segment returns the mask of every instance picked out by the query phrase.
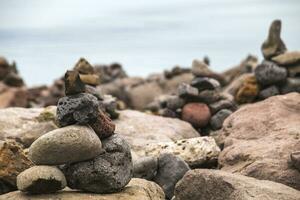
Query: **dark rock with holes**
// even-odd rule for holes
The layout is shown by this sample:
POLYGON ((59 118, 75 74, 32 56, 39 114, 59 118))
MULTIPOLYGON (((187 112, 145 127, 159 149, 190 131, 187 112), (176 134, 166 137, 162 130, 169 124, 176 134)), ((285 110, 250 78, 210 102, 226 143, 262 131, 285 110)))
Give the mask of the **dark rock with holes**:
POLYGON ((158 166, 158 160, 156 157, 152 156, 146 156, 148 157, 143 157, 139 158, 134 162, 133 167, 133 173, 135 178, 142 178, 148 180, 152 180, 155 176, 157 174, 158 166))
POLYGON ((222 128, 224 120, 231 114, 232 114, 232 111, 231 111, 227 109, 223 109, 221 110, 214 115, 212 117, 210 121, 210 126, 213 130, 217 130, 222 128))
POLYGON ((187 163, 183 160, 181 158, 169 153, 164 153, 159 156, 158 161, 158 170, 156 175, 154 179, 153 180, 154 182, 161 186, 165 193, 167 199, 171 199, 173 197, 174 193, 174 189, 176 184, 184 175, 190 169, 187 163))
POLYGON ((105 113, 100 110, 99 109, 99 113, 95 121, 89 123, 89 124, 101 140, 102 139, 109 137, 114 134, 115 129, 115 125, 112 121, 105 113))
POLYGON ((198 89, 189 85, 190 84, 183 83, 179 85, 178 88, 178 95, 183 98, 185 98, 196 97, 199 93, 198 89))
POLYGON ((291 153, 291 155, 290 155, 293 166, 298 169, 299 173, 300 171, 300 151, 295 152, 291 153))
POLYGON ((287 78, 287 80, 280 88, 280 93, 282 94, 286 94, 292 92, 299 92, 300 94, 300 78, 287 78))
POLYGON ((258 96, 260 99, 264 99, 268 98, 272 96, 278 95, 280 93, 278 88, 277 87, 273 85, 273 86, 268 87, 264 89, 259 92, 258 96))
POLYGON ((63 170, 67 180, 69 187, 73 189, 79 189, 88 192, 101 193, 110 193, 117 192, 121 190, 128 184, 131 179, 133 175, 133 167, 130 149, 129 144, 123 139, 118 135, 116 134, 108 138, 102 140, 102 146, 104 150, 102 154, 93 159, 88 161, 71 164, 65 166, 63 170))
POLYGON ((191 87, 192 86, 198 89, 199 93, 200 92, 204 90, 211 90, 218 89, 220 87, 220 83, 216 80, 212 78, 204 77, 199 77, 195 78, 191 83, 191 87))
POLYGON ((67 71, 65 74, 65 79, 64 77, 65 85, 65 94, 68 95, 73 95, 85 92, 85 85, 81 80, 77 71, 67 71))
POLYGON ((237 110, 237 106, 236 103, 228 99, 223 99, 225 100, 221 100, 213 103, 209 105, 210 109, 212 114, 214 114, 223 109, 227 109, 233 111, 237 110))
POLYGON ((258 83, 262 86, 267 86, 275 84, 284 82, 286 80, 287 76, 287 71, 285 68, 281 67, 280 67, 274 63, 269 61, 263 61, 261 64, 256 67, 255 72, 255 76, 258 83))
POLYGON ((79 94, 73 95, 60 98, 58 102, 57 109, 57 118, 60 126, 62 127, 73 124, 87 124, 96 120, 99 114, 98 109, 98 101, 96 97, 90 94, 85 93, 81 93, 79 94))
POLYGON ((17 180, 17 186, 19 190, 25 192, 33 194, 53 193, 66 187, 66 180, 64 175, 57 167, 53 166, 34 166, 24 171, 20 174, 18 175, 17 180))

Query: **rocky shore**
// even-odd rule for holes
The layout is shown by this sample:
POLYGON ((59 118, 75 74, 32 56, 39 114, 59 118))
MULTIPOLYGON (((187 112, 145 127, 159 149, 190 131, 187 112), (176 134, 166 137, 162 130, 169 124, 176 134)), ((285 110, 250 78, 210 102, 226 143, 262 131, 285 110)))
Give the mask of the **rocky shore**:
POLYGON ((270 26, 268 35, 261 47, 264 60, 260 61, 254 56, 250 55, 239 64, 222 73, 213 71, 208 58, 192 61, 191 67, 185 68, 177 66, 160 74, 151 75, 146 78, 129 77, 120 64, 102 65, 91 65, 85 58, 80 58, 74 66, 50 86, 43 86, 28 88, 17 71, 16 63, 9 64, 4 57, 0 61, 0 200, 50 200, 54 199, 69 200, 165 200, 254 200, 300 200, 300 51, 288 51, 281 35, 281 20, 274 20, 270 26))

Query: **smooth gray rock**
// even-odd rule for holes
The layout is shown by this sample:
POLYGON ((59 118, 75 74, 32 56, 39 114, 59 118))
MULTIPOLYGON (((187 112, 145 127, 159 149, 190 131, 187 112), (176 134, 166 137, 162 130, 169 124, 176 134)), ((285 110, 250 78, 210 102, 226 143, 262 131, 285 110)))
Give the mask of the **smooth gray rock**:
POLYGON ((284 82, 286 80, 287 76, 287 72, 286 68, 282 67, 280 67, 274 63, 269 61, 263 61, 261 64, 256 67, 255 72, 255 76, 258 83, 262 86, 267 86, 275 84, 284 82))
POLYGON ((196 97, 199 93, 198 89, 189 85, 190 84, 183 83, 179 85, 178 88, 178 95, 183 98, 185 98, 196 97))
POLYGON ((215 90, 205 90, 201 92, 200 92, 198 96, 197 97, 197 101, 200 102, 207 104, 210 104, 218 101, 223 99, 224 98, 225 98, 219 91, 215 90))
POLYGON ((101 141, 92 129, 88 127, 84 126, 74 125, 69 126, 51 131, 37 139, 29 148, 29 157, 35 164, 40 165, 57 165, 76 162, 82 161, 94 158, 101 153, 101 141))
POLYGON ((292 92, 299 92, 300 94, 300 78, 287 78, 287 80, 284 85, 281 86, 280 89, 281 94, 286 94, 292 92))
POLYGON ((148 156, 146 157, 142 157, 137 159, 133 164, 133 173, 134 173, 133 177, 138 178, 142 178, 148 180, 152 180, 155 176, 157 172, 158 168, 158 160, 156 157, 152 156, 148 156))
POLYGON ((24 171, 17 176, 17 186, 20 191, 26 192, 34 194, 53 193, 66 187, 66 180, 64 175, 57 167, 51 166, 44 166, 40 165, 42 166, 34 166, 24 171))
POLYGON ((260 91, 258 96, 259 96, 260 99, 264 99, 268 98, 272 96, 278 95, 280 93, 278 88, 277 87, 273 85, 273 86, 268 87, 260 91))
POLYGON ((223 109, 227 109, 233 111, 237 110, 237 105, 232 101, 228 99, 224 99, 226 100, 221 100, 213 103, 209 105, 210 110, 212 114, 214 114, 223 109))
POLYGON ((231 114, 232 114, 232 111, 231 111, 227 109, 222 109, 213 116, 212 117, 210 121, 210 125, 213 130, 217 130, 222 128, 224 120, 231 114))
POLYGON ((200 92, 204 90, 212 90, 220 88, 220 83, 216 80, 212 78, 204 77, 199 77, 195 78, 191 83, 191 87, 192 86, 198 89, 199 93, 200 92))
POLYGON ((94 95, 86 93, 80 93, 80 94, 63 97, 59 99, 57 106, 57 118, 60 126, 63 127, 68 125, 77 124, 87 124, 90 122, 95 121, 98 115, 98 106, 99 108, 98 100, 94 95))
POLYGON ((174 189, 176 184, 184 175, 190 169, 188 165, 185 161, 178 157, 172 154, 166 153, 165 154, 161 154, 158 159, 158 171, 153 181, 160 185, 164 191, 167 199, 171 199, 173 197, 174 193, 174 189))
POLYGON ((89 192, 100 193, 111 193, 119 191, 125 187, 131 179, 133 174, 133 167, 130 149, 129 144, 123 139, 118 135, 116 134, 108 138, 102 140, 102 143, 104 151, 94 159, 88 161, 82 162, 66 165, 63 170, 68 182, 68 186, 73 189, 78 189, 89 192))
POLYGON ((167 108, 172 110, 175 111, 178 109, 182 108, 184 106, 185 102, 183 99, 177 96, 169 96, 171 97, 167 98, 166 102, 166 106, 167 108))

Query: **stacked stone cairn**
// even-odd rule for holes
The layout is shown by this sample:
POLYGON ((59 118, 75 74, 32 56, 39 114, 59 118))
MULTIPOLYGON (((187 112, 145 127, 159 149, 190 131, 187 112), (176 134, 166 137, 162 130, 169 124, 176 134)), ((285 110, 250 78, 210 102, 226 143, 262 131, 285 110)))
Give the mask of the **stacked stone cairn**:
POLYGON ((88 89, 81 79, 82 77, 78 71, 67 71, 65 75, 65 92, 66 96, 59 99, 57 107, 57 122, 60 128, 47 133, 39 138, 30 146, 28 155, 30 160, 36 165, 19 174, 17 178, 17 185, 18 189, 24 192, 32 194, 43 193, 52 193, 62 189, 67 186, 72 189, 80 190, 84 192, 101 193, 112 193, 120 191, 128 184, 132 177, 133 173, 133 166, 129 144, 117 134, 114 133, 115 127, 111 120, 100 108, 100 103, 96 96, 87 92, 88 89))
POLYGON ((194 127, 196 128, 201 135, 208 135, 211 130, 217 130, 221 128, 224 120, 234 111, 238 108, 233 100, 233 97, 222 93, 221 88, 221 84, 223 84, 223 78, 218 74, 211 71, 205 62, 194 60, 192 64, 192 72, 195 77, 190 84, 184 83, 180 84, 176 95, 167 95, 158 99, 151 103, 148 107, 151 111, 156 111, 160 115, 167 117, 179 118, 190 123, 194 127))
POLYGON ((281 38, 281 20, 274 20, 271 25, 269 31, 267 39, 262 43, 261 49, 264 59, 255 69, 254 74, 247 76, 239 90, 235 96, 235 100, 240 104, 253 102, 263 100, 274 95, 285 94, 292 92, 300 92, 300 51, 287 51, 286 45, 281 38))

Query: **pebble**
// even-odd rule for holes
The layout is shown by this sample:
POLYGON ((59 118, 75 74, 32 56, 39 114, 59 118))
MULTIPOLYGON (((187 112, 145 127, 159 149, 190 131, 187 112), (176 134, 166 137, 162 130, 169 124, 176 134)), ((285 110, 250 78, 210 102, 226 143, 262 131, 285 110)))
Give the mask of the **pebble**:
POLYGON ((148 180, 152 180, 155 176, 157 172, 158 166, 158 160, 156 157, 152 156, 145 156, 147 157, 142 157, 137 159, 133 164, 133 177, 138 178, 140 178, 148 180))
POLYGON ((77 71, 67 71, 65 74, 65 79, 64 77, 65 85, 65 94, 68 95, 73 95, 85 92, 85 85, 81 80, 77 71))
POLYGON ((73 189, 79 189, 88 192, 101 193, 110 193, 117 192, 121 190, 128 184, 132 177, 133 173, 133 167, 130 149, 129 144, 123 139, 118 135, 116 134, 108 138, 102 140, 102 144, 104 151, 94 159, 88 161, 71 164, 65 166, 63 170, 67 180, 69 187, 73 189))
POLYGON ((25 192, 27 192, 31 194, 38 194, 53 193, 66 187, 66 180, 64 175, 57 167, 53 166, 44 166, 40 165, 42 166, 34 166, 24 171, 17 176, 17 187, 20 191, 25 192))
POLYGON ((96 86, 100 84, 100 77, 98 75, 94 74, 81 74, 79 75, 82 82, 89 85, 96 86))
POLYGON ((214 90, 220 88, 220 83, 216 80, 212 78, 204 77, 198 77, 193 80, 192 79, 191 86, 192 86, 198 89, 199 92, 206 90, 214 90))
POLYGON ((91 128, 84 126, 75 125, 71 125, 66 127, 53 130, 40 137, 35 141, 32 144, 29 149, 29 159, 38 165, 57 165, 82 161, 94 158, 100 154, 102 150, 101 147, 101 142, 95 133, 91 128))
POLYGON ((99 113, 95 121, 89 123, 89 124, 91 127, 93 129, 100 139, 103 139, 109 137, 114 134, 115 129, 115 125, 112 121, 105 113, 100 110, 97 112, 99 113))
POLYGON ((209 108, 206 104, 200 103, 188 103, 183 107, 182 114, 182 120, 186 121, 190 123, 195 127, 205 127, 208 123, 211 117, 211 114, 209 108))
POLYGON ((291 155, 290 155, 293 166, 299 170, 300 173, 300 151, 296 152, 291 153, 291 155))
POLYGON ((299 92, 300 94, 300 78, 287 78, 287 80, 284 85, 281 86, 280 89, 281 94, 286 94, 292 92, 299 92))
POLYGON ((287 71, 285 68, 281 67, 280 67, 274 63, 269 61, 263 61, 261 64, 256 67, 255 72, 255 76, 258 83, 262 86, 267 86, 283 82, 286 80, 287 76, 287 71))
POLYGON ((185 161, 178 157, 172 154, 164 153, 166 154, 161 154, 158 159, 158 170, 156 175, 154 179, 153 180, 154 182, 161 186, 165 193, 167 199, 171 199, 173 197, 174 193, 175 186, 176 184, 184 175, 190 169, 188 165, 185 161))
POLYGON ((80 93, 80 94, 63 97, 59 99, 57 107, 57 118, 60 126, 63 127, 68 125, 77 124, 86 124, 90 122, 95 120, 98 116, 98 101, 96 97, 90 94, 86 93, 80 93))
POLYGON ((222 99, 223 98, 222 94, 218 91, 214 90, 205 90, 201 92, 200 92, 198 96, 197 97, 197 101, 207 104, 210 104, 218 101, 222 99))
POLYGON ((166 106, 167 108, 172 110, 175 111, 178 109, 182 108, 184 106, 185 102, 182 98, 179 97, 174 95, 175 96, 169 96, 171 97, 167 98, 166 102, 166 106))
POLYGON ((224 120, 231 114, 232 114, 232 111, 231 111, 227 109, 223 109, 219 111, 214 115, 213 115, 210 121, 210 125, 213 130, 217 130, 222 128, 224 120))
POLYGON ((225 100, 221 100, 211 104, 209 106, 212 114, 214 114, 223 109, 228 109, 232 111, 233 111, 237 110, 237 106, 233 101, 226 99, 225 100))
POLYGON ((81 74, 92 74, 94 73, 94 69, 88 61, 84 58, 80 58, 78 62, 75 65, 74 70, 78 71, 81 74))
POLYGON ((259 91, 259 87, 257 83, 256 78, 253 74, 252 76, 247 76, 243 81, 235 96, 235 101, 240 104, 246 103, 250 103, 254 101, 255 100, 257 96, 259 91))
POLYGON ((178 88, 178 93, 179 97, 186 98, 192 97, 196 97, 199 93, 198 89, 189 85, 190 84, 183 83, 179 85, 178 88))
POLYGON ((263 100, 264 99, 266 99, 272 96, 278 95, 280 93, 278 88, 277 87, 273 85, 273 86, 268 87, 260 91, 258 97, 263 100))

